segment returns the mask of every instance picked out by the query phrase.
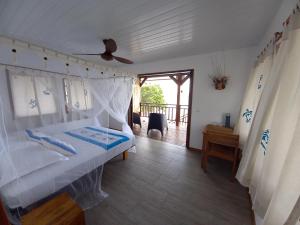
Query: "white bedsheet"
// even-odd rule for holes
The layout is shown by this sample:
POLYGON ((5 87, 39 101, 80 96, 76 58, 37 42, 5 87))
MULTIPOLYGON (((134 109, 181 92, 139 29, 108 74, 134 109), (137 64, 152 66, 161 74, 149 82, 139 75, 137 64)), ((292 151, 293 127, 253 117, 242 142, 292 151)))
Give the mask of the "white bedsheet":
POLYGON ((45 149, 42 149, 40 144, 32 141, 23 141, 21 146, 20 144, 14 145, 9 147, 11 147, 9 152, 3 152, 0 155, 0 187, 1 187, 11 182, 19 177, 21 177, 31 173, 35 171, 45 167, 63 160, 68 160, 68 158, 54 151, 49 150, 45 149), (12 163, 15 166, 12 170, 12 163))
MULTIPOLYGON (((60 128, 53 129, 49 128, 54 136, 60 138, 74 146, 77 150, 78 154, 70 157, 70 159, 66 161, 58 162, 24 176, 2 187, 0 190, 3 200, 9 208, 23 207, 24 208, 44 198, 68 185, 82 176, 90 172, 124 151, 131 148, 134 144, 134 136, 113 130, 110 130, 129 137, 129 141, 124 142, 110 149, 109 151, 102 149, 98 146, 85 142, 79 140, 65 134, 62 132, 74 129, 84 126, 93 125, 90 121, 80 122, 71 124, 69 123, 65 126, 60 124, 60 128)), ((43 131, 47 131, 47 128, 43 128, 43 131)))

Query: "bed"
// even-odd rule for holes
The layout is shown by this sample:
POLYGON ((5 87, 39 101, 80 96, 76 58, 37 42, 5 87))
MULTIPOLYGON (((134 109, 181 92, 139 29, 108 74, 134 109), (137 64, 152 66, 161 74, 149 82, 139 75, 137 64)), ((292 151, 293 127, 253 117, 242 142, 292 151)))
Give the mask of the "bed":
MULTIPOLYGON (((118 131, 96 126, 92 119, 50 126, 41 128, 41 130, 58 138, 69 143, 76 148, 77 154, 70 157, 68 160, 60 161, 40 169, 36 170, 13 181, 7 184, 0 189, 1 195, 3 200, 8 207, 12 209, 20 207, 25 208, 34 203, 56 192, 94 170, 116 156, 127 151, 134 146, 134 137, 135 136, 118 131), (108 132, 111 137, 117 137, 115 142, 114 139, 107 147, 103 146, 99 143, 95 143, 89 139, 84 141, 85 136, 77 136, 82 129, 98 133, 108 132)), ((23 136, 24 132, 13 136, 10 142, 18 146, 29 141, 23 136)), ((41 144, 39 147, 44 148, 41 144)))

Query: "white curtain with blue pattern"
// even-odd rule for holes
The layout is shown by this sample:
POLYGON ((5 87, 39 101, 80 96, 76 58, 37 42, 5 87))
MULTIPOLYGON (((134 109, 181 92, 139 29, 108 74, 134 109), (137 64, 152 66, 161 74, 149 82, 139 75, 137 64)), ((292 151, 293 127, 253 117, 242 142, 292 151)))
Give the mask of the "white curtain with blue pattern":
POLYGON ((274 45, 273 63, 270 72, 270 77, 266 83, 251 126, 243 152, 243 157, 237 175, 237 179, 244 185, 249 187, 255 213, 262 219, 264 225, 295 225, 300 216, 299 204, 297 202, 300 195, 300 179, 299 177, 300 165, 300 65, 299 61, 300 55, 300 20, 299 13, 291 17, 279 47, 274 45))
POLYGON ((235 132, 240 135, 240 146, 243 150, 246 143, 249 135, 256 112, 265 84, 268 79, 272 62, 272 58, 270 52, 268 52, 266 57, 262 58, 257 64, 253 70, 249 79, 243 103, 241 109, 239 120, 235 128, 235 132))

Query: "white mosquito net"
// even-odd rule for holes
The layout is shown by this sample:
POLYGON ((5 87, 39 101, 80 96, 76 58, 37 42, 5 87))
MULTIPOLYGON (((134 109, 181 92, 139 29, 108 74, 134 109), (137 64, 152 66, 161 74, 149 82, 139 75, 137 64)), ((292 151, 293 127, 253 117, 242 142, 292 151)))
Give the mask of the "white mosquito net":
POLYGON ((19 224, 20 216, 29 209, 62 192, 67 192, 84 210, 96 205, 108 195, 100 189, 104 163, 126 151, 135 151, 133 133, 127 121, 134 80, 134 76, 107 74, 96 75, 85 77, 66 75, 8 66, 1 66, 1 73, 6 74, 1 80, 0 113, 1 111, 0 135, 0 193, 2 201, 7 210, 12 224, 19 224))

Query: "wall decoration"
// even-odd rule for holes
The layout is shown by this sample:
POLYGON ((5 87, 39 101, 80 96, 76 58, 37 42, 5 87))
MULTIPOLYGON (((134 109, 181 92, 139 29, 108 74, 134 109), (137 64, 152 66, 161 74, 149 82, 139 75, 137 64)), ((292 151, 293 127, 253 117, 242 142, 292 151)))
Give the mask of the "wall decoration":
POLYGON ((227 83, 229 79, 230 78, 226 75, 225 66, 225 54, 223 60, 224 61, 223 65, 218 62, 217 58, 213 59, 212 60, 212 73, 208 75, 209 77, 213 82, 214 86, 216 90, 221 90, 225 89, 227 83))
POLYGON ((210 77, 212 80, 214 84, 215 89, 217 90, 221 90, 225 89, 227 83, 229 78, 226 76, 219 75, 221 76, 216 76, 210 77))

